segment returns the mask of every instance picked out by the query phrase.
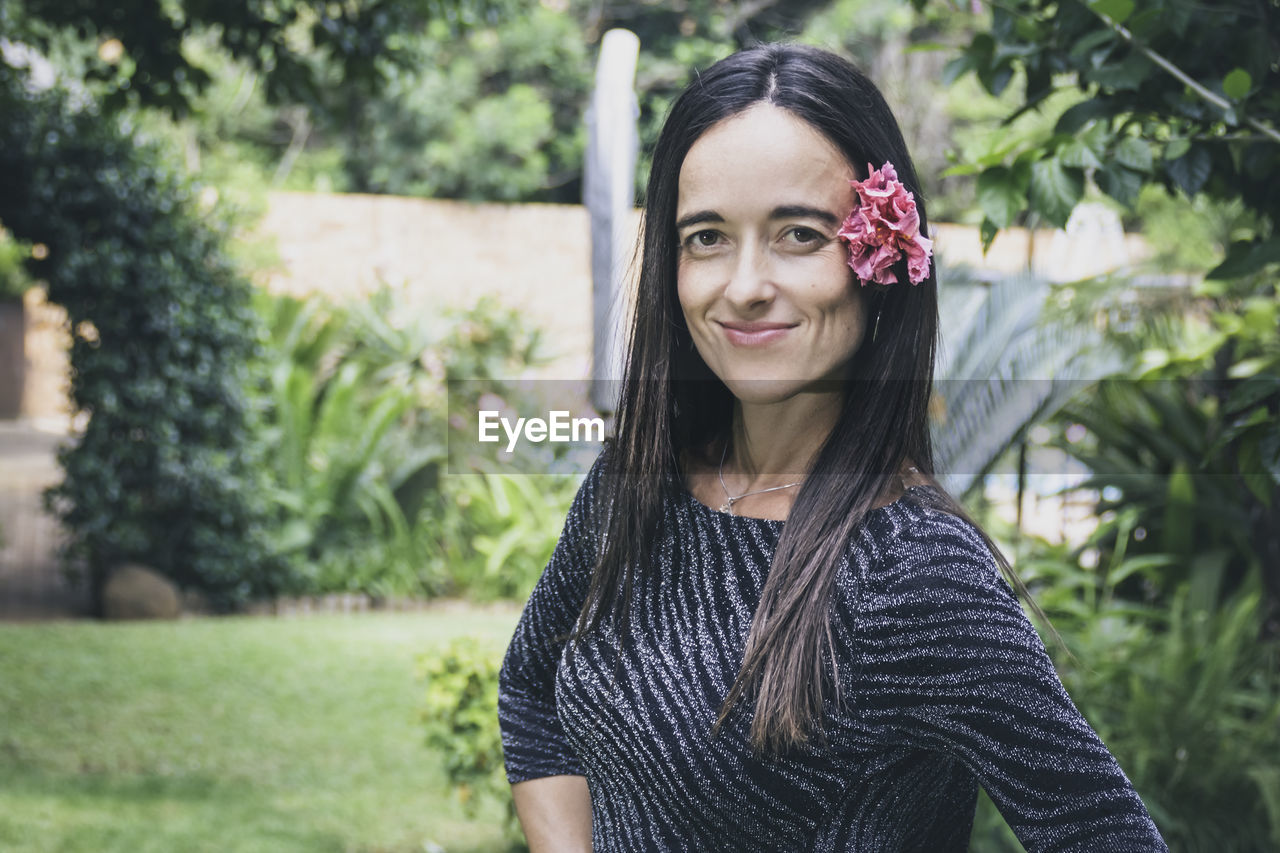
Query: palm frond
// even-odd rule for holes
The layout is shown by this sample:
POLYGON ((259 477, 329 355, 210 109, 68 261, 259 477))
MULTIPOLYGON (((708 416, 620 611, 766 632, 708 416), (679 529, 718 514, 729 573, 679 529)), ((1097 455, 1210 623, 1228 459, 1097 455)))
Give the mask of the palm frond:
POLYGON ((938 403, 932 425, 937 465, 943 484, 955 494, 966 494, 976 487, 1006 452, 1032 425, 1053 415, 1085 385, 1121 370, 1124 358, 1091 327, 1074 321, 1061 322, 1051 313, 1053 287, 1046 281, 1023 273, 988 284, 971 279, 950 282, 940 293, 940 315, 945 319, 942 331, 944 345, 936 376, 938 403))

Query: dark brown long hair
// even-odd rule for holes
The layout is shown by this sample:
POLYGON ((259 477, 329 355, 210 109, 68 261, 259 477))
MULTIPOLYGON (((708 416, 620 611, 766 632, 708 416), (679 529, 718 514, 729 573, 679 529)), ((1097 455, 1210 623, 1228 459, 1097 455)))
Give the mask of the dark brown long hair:
MULTIPOLYGON (((736 53, 697 75, 674 103, 656 145, 646 195, 636 302, 607 475, 608 510, 594 575, 573 635, 578 638, 609 622, 623 638, 633 590, 655 564, 649 552, 661 533, 663 501, 684 489, 680 459, 718 439, 727 440, 735 400, 696 352, 679 304, 676 285, 678 177, 687 152, 708 128, 763 101, 786 110, 812 125, 840 149, 861 178, 867 166, 892 162, 902 183, 915 195, 922 231, 928 223, 921 187, 895 118, 877 88, 848 61, 820 49, 794 44, 767 44, 736 53)), ((826 684, 839 691, 839 680, 826 671, 833 647, 829 609, 834 581, 846 547, 881 494, 887 493, 908 457, 935 487, 933 454, 927 419, 938 334, 937 284, 933 269, 924 283, 909 285, 903 260, 896 269, 898 285, 866 285, 868 330, 848 369, 843 408, 798 492, 779 540, 746 643, 743 666, 722 705, 716 729, 744 695, 756 699, 750 739, 757 751, 782 751, 819 733, 826 684)), ((1026 594, 1000 550, 982 533, 1008 579, 1026 594)), ((938 486, 941 508, 969 520, 961 506, 938 486)))

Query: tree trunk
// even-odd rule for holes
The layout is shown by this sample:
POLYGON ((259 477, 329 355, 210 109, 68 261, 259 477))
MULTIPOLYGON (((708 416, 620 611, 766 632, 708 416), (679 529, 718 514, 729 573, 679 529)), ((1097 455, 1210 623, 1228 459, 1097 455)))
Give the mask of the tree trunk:
POLYGON ((25 338, 25 312, 22 297, 15 300, 9 299, 0 300, 0 419, 15 419, 21 415, 26 373, 25 338))

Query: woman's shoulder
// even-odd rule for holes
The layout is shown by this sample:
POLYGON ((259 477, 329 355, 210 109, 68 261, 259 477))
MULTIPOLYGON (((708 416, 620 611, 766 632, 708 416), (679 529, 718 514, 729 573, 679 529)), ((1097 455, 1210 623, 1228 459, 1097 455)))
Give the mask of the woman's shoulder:
POLYGON ((1042 661, 1044 646, 981 532, 973 523, 938 504, 935 495, 914 495, 893 505, 890 512, 883 512, 873 525, 876 552, 863 559, 861 575, 851 589, 841 595, 836 616, 860 653, 863 666, 881 670, 940 674, 960 661, 992 661, 1015 652, 1018 659, 1034 660, 1037 674, 1048 677, 1053 668, 1042 661))
POLYGON ((910 486, 898 500, 871 513, 861 533, 857 576, 850 578, 860 610, 893 610, 926 615, 935 608, 959 606, 1019 606, 1015 595, 1002 574, 989 544, 975 524, 954 511, 940 489, 931 485, 910 486))
POLYGON ((566 530, 578 538, 585 539, 599 534, 603 518, 607 516, 607 498, 611 490, 607 480, 614 468, 613 458, 617 455, 611 441, 605 441, 584 474, 569 508, 566 520, 566 530))
POLYGON ((601 485, 609 478, 616 474, 618 451, 615 437, 608 437, 599 446, 594 458, 587 453, 574 458, 580 471, 585 468, 580 487, 579 495, 582 500, 593 500, 600 497, 601 485))
POLYGON ((885 569, 909 569, 915 571, 945 571, 949 567, 969 571, 975 564, 995 569, 996 561, 987 540, 973 522, 956 511, 938 487, 931 485, 909 487, 899 500, 883 510, 878 539, 885 569))

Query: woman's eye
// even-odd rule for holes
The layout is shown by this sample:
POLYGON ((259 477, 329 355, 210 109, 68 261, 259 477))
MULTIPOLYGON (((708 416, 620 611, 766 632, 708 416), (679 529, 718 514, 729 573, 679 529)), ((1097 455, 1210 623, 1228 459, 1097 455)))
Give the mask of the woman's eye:
POLYGON ((691 234, 686 240, 686 245, 695 248, 709 248, 716 245, 720 237, 719 233, 713 230, 703 230, 691 234))
POLYGON ((824 240, 823 235, 813 229, 805 227, 800 226, 789 229, 788 235, 795 242, 804 245, 811 245, 819 243, 824 240))

